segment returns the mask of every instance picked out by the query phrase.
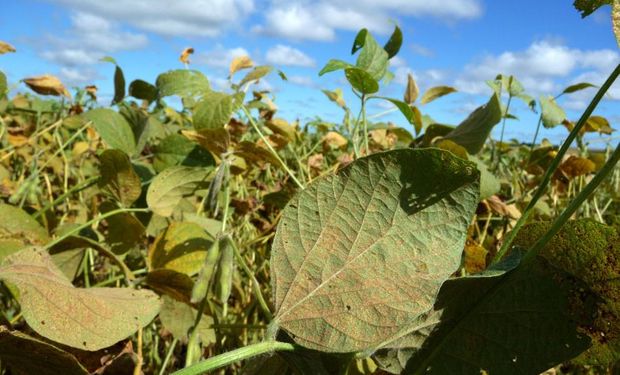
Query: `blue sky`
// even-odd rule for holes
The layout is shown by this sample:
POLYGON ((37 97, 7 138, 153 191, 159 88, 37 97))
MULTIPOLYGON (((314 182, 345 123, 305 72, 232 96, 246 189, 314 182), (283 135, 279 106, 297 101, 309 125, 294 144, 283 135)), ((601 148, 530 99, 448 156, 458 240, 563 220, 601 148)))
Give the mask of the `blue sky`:
MULTIPOLYGON (((98 85, 101 103, 108 103, 112 95, 113 65, 99 62, 102 56, 113 56, 125 72, 127 82, 138 78, 154 82, 158 74, 170 69, 184 68, 177 58, 185 47, 194 47, 191 67, 206 73, 215 89, 225 88, 228 65, 233 56, 247 54, 257 63, 274 65, 286 73, 290 81, 284 82, 273 73, 261 85, 274 91, 281 118, 308 120, 317 115, 327 121, 339 122, 343 113, 321 93, 320 89, 344 88, 348 103, 355 107, 354 97, 349 95, 341 72, 318 77, 318 71, 331 58, 355 61, 349 54, 353 38, 360 27, 368 27, 382 44, 389 36, 396 21, 404 31, 404 44, 391 69, 397 77, 382 93, 401 99, 408 72, 414 75, 422 91, 436 85, 452 85, 460 91, 421 108, 422 112, 443 123, 458 124, 474 108, 486 102, 491 92, 484 82, 499 73, 516 75, 531 95, 558 94, 567 85, 585 80, 599 85, 620 61, 617 44, 612 32, 608 6, 582 21, 571 1, 443 0, 359 0, 355 2, 340 0, 178 0, 173 2, 161 0, 52 0, 42 1, 4 1, 0 19, 0 39, 16 47, 17 53, 0 55, 0 69, 6 73, 15 90, 27 90, 18 81, 23 78, 48 73, 56 75, 69 86, 98 85)), ((507 122, 506 136, 530 139, 538 117, 518 102, 512 110, 521 120, 507 122)), ((620 85, 615 85, 597 113, 607 116, 614 128, 619 128, 620 85)), ((571 119, 576 119, 594 93, 591 89, 562 98, 561 102, 571 119)), ((566 134, 566 129, 544 130, 543 135, 559 141, 566 134)), ((377 101, 369 108, 370 114, 384 111, 389 107, 377 101)), ((382 118, 405 126, 404 120, 395 113, 382 118)))

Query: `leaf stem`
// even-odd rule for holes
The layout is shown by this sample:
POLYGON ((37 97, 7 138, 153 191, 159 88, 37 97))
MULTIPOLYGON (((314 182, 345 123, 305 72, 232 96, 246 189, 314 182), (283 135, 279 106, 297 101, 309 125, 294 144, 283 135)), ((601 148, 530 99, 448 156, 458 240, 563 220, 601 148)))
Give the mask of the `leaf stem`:
POLYGON ((508 251, 514 239, 533 211, 534 206, 538 202, 545 192, 555 171, 558 167, 562 159, 581 130, 585 125, 587 120, 610 87, 620 74, 620 63, 610 75, 604 84, 600 88, 562 145, 560 149, 547 170, 539 186, 534 195, 513 229, 506 237, 500 249, 494 257, 493 263, 498 262, 508 251))
POLYGON ((73 187, 58 197, 53 201, 48 203, 41 209, 32 215, 35 219, 37 218, 50 209, 55 206, 62 202, 73 194, 81 191, 95 184, 99 181, 100 177, 96 176, 88 179, 84 181, 80 184, 73 187))
POLYGON ((242 109, 251 125, 259 135, 262 140, 274 156, 280 163, 285 170, 297 186, 301 189, 305 189, 305 186, 297 179, 295 175, 288 167, 285 162, 281 159, 279 155, 265 137, 254 120, 251 114, 245 105, 241 105, 241 109, 242 109))
POLYGON ((294 351, 299 348, 298 346, 293 344, 275 341, 267 341, 244 347, 225 353, 213 357, 172 373, 171 375, 194 375, 203 374, 223 367, 239 361, 260 355, 280 351, 294 351))

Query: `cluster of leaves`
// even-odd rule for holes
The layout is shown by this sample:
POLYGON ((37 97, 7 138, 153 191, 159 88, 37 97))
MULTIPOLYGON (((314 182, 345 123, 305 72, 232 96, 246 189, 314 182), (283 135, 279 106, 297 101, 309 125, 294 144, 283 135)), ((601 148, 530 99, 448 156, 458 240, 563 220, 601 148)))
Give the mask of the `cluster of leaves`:
MULTIPOLYGON (((338 89, 323 92, 346 113, 341 124, 318 120, 302 124, 278 118, 271 92, 248 90, 273 69, 255 65, 247 55, 231 63, 228 92, 213 91, 206 75, 188 68, 191 47, 179 57, 187 68, 161 73, 153 84, 137 78, 127 85, 122 69, 113 58, 103 60, 114 65, 114 108, 99 107, 94 85, 79 89, 73 97, 58 79, 47 75, 22 80, 35 93, 65 97, 60 101, 27 94, 10 95, 6 77, 0 72, 0 214, 6 219, 0 222, 0 361, 4 373, 70 374, 167 373, 195 374, 227 364, 229 373, 328 374, 338 373, 535 374, 564 363, 558 371, 607 371, 620 361, 620 273, 618 169, 576 213, 579 220, 570 222, 538 252, 536 242, 548 233, 549 223, 616 155, 589 151, 583 132, 611 133, 611 125, 601 116, 588 116, 584 121, 571 122, 553 97, 531 98, 514 76, 499 75, 488 83, 493 94, 457 126, 439 124, 421 110, 423 105, 457 90, 447 86, 431 87, 420 98, 417 84, 411 75, 402 100, 380 96, 380 87, 390 82, 389 61, 399 52, 403 35, 398 26, 383 48, 366 29, 357 34, 351 52, 358 55, 355 64, 331 59, 319 74, 342 70, 361 103, 357 118, 338 89), (513 97, 540 113, 539 125, 582 129, 577 148, 568 158, 547 141, 525 145, 488 139, 493 127, 517 118, 509 112, 513 97), (404 126, 368 120, 367 100, 388 100, 403 116, 404 126), (536 187, 544 186, 556 160, 562 161, 551 176, 552 188, 537 198, 536 187), (513 227, 517 234, 509 254, 503 258, 502 246, 513 227), (284 351, 237 363, 277 347, 284 351), (165 103, 171 95, 181 99, 182 109, 165 103), (530 224, 519 231, 518 218, 527 214, 530 224)), ((560 96, 593 87, 584 83, 567 87, 560 96)), ((0 43, 0 53, 16 51, 12 46, 0 43)))

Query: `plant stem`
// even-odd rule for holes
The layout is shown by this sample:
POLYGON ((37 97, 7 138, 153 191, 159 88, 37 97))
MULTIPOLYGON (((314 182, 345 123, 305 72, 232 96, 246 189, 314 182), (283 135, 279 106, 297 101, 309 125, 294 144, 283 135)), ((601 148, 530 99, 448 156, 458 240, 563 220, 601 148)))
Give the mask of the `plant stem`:
POLYGON ((48 203, 41 209, 31 216, 36 219, 51 208, 57 205, 62 202, 73 194, 83 190, 95 184, 99 181, 100 177, 96 176, 97 177, 92 177, 88 179, 68 190, 53 201, 48 203))
POLYGON ((535 147, 536 143, 540 128, 542 124, 542 113, 539 118, 535 132, 530 148, 529 156, 529 160, 531 160, 531 156, 535 147))
POLYGON ((213 370, 218 369, 236 362, 263 354, 276 352, 277 351, 293 351, 299 348, 298 346, 293 344, 275 341, 267 341, 244 347, 225 353, 213 357, 172 373, 171 375, 194 375, 203 374, 213 370))
POLYGON ((600 101, 616 79, 620 74, 620 63, 610 75, 606 81, 601 87, 584 112, 579 120, 571 131, 547 170, 536 192, 516 224, 512 231, 508 233, 500 249, 494 257, 493 263, 499 261, 508 251, 514 239, 533 211, 533 208, 544 194, 555 171, 558 167, 562 159, 581 130, 585 125, 587 120, 590 116, 600 101))
POLYGON ((364 138, 363 136, 364 141, 364 145, 366 152, 365 154, 368 155, 370 151, 369 148, 368 132, 368 128, 366 112, 366 98, 365 94, 362 94, 361 101, 361 113, 363 126, 364 138))
MULTIPOLYGON (((506 112, 503 117, 502 124, 501 132, 500 136, 499 147, 494 148, 494 151, 498 152, 497 153, 497 160, 495 168, 496 171, 498 169, 501 162, 502 147, 504 136, 506 122, 509 111, 510 106, 512 99, 512 95, 511 95, 509 90, 508 89, 509 94, 507 102, 506 111, 506 112)), ((511 85, 512 80, 512 76, 511 75, 510 83, 511 85)))
POLYGON ((251 125, 259 135, 262 140, 274 156, 279 162, 294 182, 300 189, 304 189, 305 187, 295 176, 293 172, 289 169, 285 162, 281 159, 279 155, 269 142, 265 137, 254 120, 251 114, 247 108, 243 104, 241 107, 251 125))
POLYGON ((164 375, 166 368, 171 357, 178 342, 178 339, 175 338, 171 343, 163 362, 159 372, 158 375, 164 375))
POLYGON ((263 296, 261 291, 260 284, 257 280, 254 274, 250 269, 240 252, 234 241, 230 240, 230 244, 233 248, 235 256, 243 269, 250 279, 251 280, 255 295, 264 314, 266 318, 270 321, 274 318, 263 296))

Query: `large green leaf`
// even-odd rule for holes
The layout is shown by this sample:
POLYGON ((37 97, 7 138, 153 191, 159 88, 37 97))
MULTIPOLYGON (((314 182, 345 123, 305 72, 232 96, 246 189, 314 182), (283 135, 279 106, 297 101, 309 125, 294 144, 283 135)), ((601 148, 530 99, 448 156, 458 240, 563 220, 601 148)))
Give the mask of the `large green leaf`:
POLYGON ((542 96, 539 98, 542 114, 542 123, 545 128, 551 128, 556 126, 560 124, 567 118, 566 114, 562 108, 556 103, 555 99, 551 96, 542 96))
POLYGON ((193 123, 195 130, 208 129, 215 129, 224 127, 229 121, 232 115, 234 109, 232 96, 224 93, 211 91, 203 96, 194 109, 193 123))
POLYGON ((156 86, 159 92, 159 97, 164 97, 173 95, 177 95, 183 98, 187 98, 196 96, 200 96, 210 91, 210 85, 208 79, 201 72, 194 70, 181 69, 179 70, 173 70, 160 74, 156 80, 156 86))
POLYGON ((43 249, 30 247, 13 254, 6 258, 0 266, 0 278, 16 287, 20 292, 18 300, 24 317, 29 326, 39 334, 51 340, 73 347, 86 350, 96 350, 110 346, 132 334, 149 323, 159 313, 160 303, 158 297, 151 291, 126 288, 93 288, 85 289, 75 288, 71 283, 54 264, 48 253, 43 249))
POLYGON ((354 352, 370 348, 382 342, 431 308, 441 284, 458 268, 470 220, 478 200, 478 172, 475 165, 438 149, 404 149, 377 154, 357 160, 337 174, 316 180, 289 202, 282 215, 273 244, 271 262, 276 308, 275 324, 289 332, 296 342, 309 348, 332 352, 354 352))
POLYGON ((141 196, 141 181, 139 177, 136 173, 127 155, 123 151, 111 149, 113 150, 105 150, 100 156, 100 171, 101 177, 99 185, 102 189, 110 194, 120 203, 125 207, 129 207, 141 196))
POLYGON ((198 168, 179 166, 166 169, 155 177, 148 189, 146 198, 148 206, 155 213, 162 216, 170 216, 183 198, 192 194, 199 188, 205 186, 207 182, 207 177, 212 168, 198 168))
POLYGON ((214 240, 200 225, 189 222, 173 222, 164 232, 159 235, 149 250, 148 257, 149 269, 155 269, 166 268, 192 276, 200 271, 208 250, 211 246, 214 240))
POLYGON ((156 100, 158 95, 158 91, 155 86, 143 80, 138 79, 131 82, 128 89, 128 95, 135 97, 135 98, 145 100, 151 102, 156 100))
POLYGON ((499 99, 497 95, 493 94, 487 103, 473 111, 470 115, 453 130, 445 136, 445 139, 449 139, 462 146, 472 155, 477 154, 481 150, 493 127, 501 120, 502 114, 499 99))
POLYGON ((374 79, 378 81, 382 79, 386 73, 388 65, 388 54, 385 49, 379 45, 373 36, 369 32, 365 34, 365 41, 360 53, 356 62, 356 67, 364 70, 370 74, 374 79))
POLYGON ((379 85, 377 81, 373 77, 373 76, 364 70, 357 68, 345 68, 345 76, 348 81, 351 85, 354 88, 358 91, 363 94, 371 94, 377 92, 379 89, 379 85))
MULTIPOLYGON (((602 363, 591 360, 604 358, 612 362, 618 359, 618 352, 612 352, 617 345, 620 298, 618 286, 620 276, 618 234, 614 229, 592 221, 574 221, 567 224, 534 261, 517 266, 519 255, 517 250, 501 263, 481 274, 449 280, 442 287, 432 312, 418 322, 418 328, 387 345, 392 351, 379 351, 378 358, 392 372, 400 372, 405 367, 404 373, 453 374, 479 374, 482 369, 491 374, 536 374, 577 356, 592 345, 590 363, 602 363)), ((528 248, 550 227, 544 223, 524 227, 515 241, 516 245, 528 248)))
POLYGON ((118 113, 110 109, 98 108, 86 112, 83 116, 88 120, 92 122, 95 129, 109 148, 119 149, 129 155, 133 155, 136 148, 136 143, 132 129, 130 125, 124 117, 118 113))
POLYGON ((87 375, 89 373, 72 354, 43 341, 36 339, 18 331, 10 331, 0 325, 0 360, 8 366, 14 374, 22 374, 55 375, 59 374, 68 375, 87 375))
POLYGON ((171 134, 160 141, 160 142, 155 148, 153 163, 153 167, 158 173, 166 169, 166 168, 179 165, 191 167, 206 167, 215 165, 215 161, 211 153, 203 149, 197 143, 193 142, 183 135, 177 134, 171 134))

